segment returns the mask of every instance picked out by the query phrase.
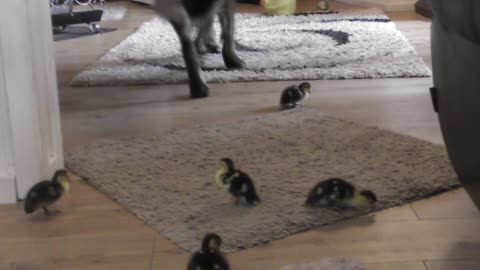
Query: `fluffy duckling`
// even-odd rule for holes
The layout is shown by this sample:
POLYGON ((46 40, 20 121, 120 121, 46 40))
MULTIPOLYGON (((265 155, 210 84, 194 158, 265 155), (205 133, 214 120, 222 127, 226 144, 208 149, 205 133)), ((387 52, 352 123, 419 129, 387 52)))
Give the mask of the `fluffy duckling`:
POLYGON ((235 198, 235 204, 238 204, 243 197, 247 203, 251 205, 260 202, 260 198, 258 196, 252 179, 245 173, 241 171, 236 169, 232 160, 228 158, 224 158, 220 160, 220 167, 216 174, 216 181, 219 186, 223 187, 229 191, 231 195, 235 198))
POLYGON ((355 187, 351 183, 339 178, 331 178, 321 182, 314 186, 308 195, 305 205, 311 207, 330 207, 338 209, 350 208, 363 209, 372 207, 377 200, 376 196, 372 191, 364 190, 357 191, 355 187))
POLYGON ((187 270, 229 270, 228 262, 221 252, 220 253, 220 248, 222 243, 222 239, 218 235, 213 233, 210 233, 205 235, 203 240, 201 249, 193 254, 190 260, 188 265, 187 270))
POLYGON ((39 209, 43 209, 44 213, 48 216, 50 212, 47 207, 57 201, 64 193, 68 192, 70 187, 68 174, 65 170, 61 169, 56 171, 51 180, 45 180, 38 183, 33 186, 28 192, 24 202, 24 210, 26 214, 30 214, 34 212, 39 209))
POLYGON ((304 82, 299 85, 294 85, 290 86, 283 90, 282 95, 281 93, 280 105, 282 110, 297 107, 298 103, 300 103, 306 100, 311 92, 310 91, 311 87, 310 83, 306 82, 304 82))
POLYGON ((329 8, 329 4, 328 1, 319 1, 319 3, 317 5, 318 9, 322 10, 323 11, 328 11, 330 7, 329 8))

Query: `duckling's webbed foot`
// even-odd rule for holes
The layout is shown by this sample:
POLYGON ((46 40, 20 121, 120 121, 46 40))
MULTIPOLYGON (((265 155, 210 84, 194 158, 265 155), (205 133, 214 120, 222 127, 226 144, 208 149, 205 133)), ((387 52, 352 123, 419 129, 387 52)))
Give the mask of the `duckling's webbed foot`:
POLYGON ((61 211, 57 209, 51 210, 50 210, 46 207, 44 207, 42 208, 46 216, 52 216, 57 215, 62 213, 61 211))
POLYGON ((235 196, 231 195, 227 197, 226 197, 224 201, 225 204, 236 204, 237 198, 235 196))
POLYGON ((53 210, 50 210, 51 215, 57 215, 62 214, 62 211, 61 211, 57 209, 53 210))
POLYGON ((240 204, 240 198, 239 197, 235 197, 233 200, 233 204, 237 206, 238 205, 240 204))

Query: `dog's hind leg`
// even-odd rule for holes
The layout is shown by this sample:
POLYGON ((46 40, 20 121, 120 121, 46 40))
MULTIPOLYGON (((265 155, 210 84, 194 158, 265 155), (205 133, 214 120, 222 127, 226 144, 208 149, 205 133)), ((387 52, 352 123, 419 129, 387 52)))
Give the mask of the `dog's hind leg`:
POLYGON ((181 43, 182 51, 184 59, 188 74, 189 80, 190 93, 192 98, 199 98, 208 97, 209 93, 209 89, 202 77, 202 72, 200 66, 199 60, 194 43, 194 32, 192 23, 185 11, 184 16, 180 16, 170 21, 177 34, 181 43))
POLYGON ((222 35, 223 43, 222 54, 225 65, 229 68, 239 68, 243 67, 245 63, 237 56, 235 48, 234 39, 234 8, 235 0, 225 0, 224 5, 219 15, 220 21, 222 28, 222 35))
POLYGON ((196 47, 199 54, 210 53, 219 53, 219 46, 216 41, 216 33, 213 24, 214 18, 208 16, 205 21, 201 23, 196 41, 195 42, 196 47))

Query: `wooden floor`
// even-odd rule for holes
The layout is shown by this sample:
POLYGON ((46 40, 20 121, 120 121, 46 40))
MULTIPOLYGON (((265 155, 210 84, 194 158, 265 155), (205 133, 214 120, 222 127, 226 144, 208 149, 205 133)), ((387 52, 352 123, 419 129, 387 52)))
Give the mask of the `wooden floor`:
MULTIPOLYGON (((130 135, 160 134, 173 127, 185 127, 200 123, 229 120, 271 111, 278 100, 279 92, 289 82, 270 82, 211 84, 211 98, 195 100, 187 99, 188 90, 186 85, 86 88, 69 88, 67 85, 72 76, 94 61, 145 21, 153 17, 153 12, 143 5, 125 3, 129 8, 128 16, 123 21, 107 23, 103 27, 116 26, 119 30, 112 33, 55 43, 61 100, 62 118, 65 147, 67 151, 80 144, 100 139, 130 135)), ((232 269, 253 270, 275 269, 281 265, 319 260, 325 257, 351 257, 366 263, 368 270, 480 270, 480 215, 464 191, 458 190, 437 197, 329 226, 321 227, 261 246, 229 255, 232 269)), ((10 269, 21 270, 33 269, 104 270, 186 269, 188 254, 142 223, 103 195, 76 179, 71 193, 57 205, 64 213, 49 220, 40 215, 28 217, 24 215, 20 204, 0 207, 0 270, 10 269)), ((436 116, 432 110, 428 89, 432 84, 430 78, 398 79, 319 81, 313 82, 314 93, 307 106, 345 118, 407 134, 437 143, 442 143, 436 116)), ((412 28, 413 22, 425 20, 411 12, 389 13, 414 46, 416 39, 425 38, 429 31, 412 28)), ((428 46, 417 44, 416 49, 427 63, 431 62, 428 46)), ((314 0, 300 3, 300 9, 307 10, 314 6, 314 0)), ((350 8, 351 6, 333 3, 335 8, 350 8)), ((256 11, 242 5, 239 10, 256 11)))

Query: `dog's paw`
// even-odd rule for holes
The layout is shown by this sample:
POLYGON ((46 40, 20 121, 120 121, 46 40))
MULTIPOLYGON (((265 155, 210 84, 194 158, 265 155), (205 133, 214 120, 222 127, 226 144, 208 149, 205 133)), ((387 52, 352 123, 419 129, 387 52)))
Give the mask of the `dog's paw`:
POLYGON ((223 59, 225 64, 227 68, 241 68, 245 66, 245 62, 239 58, 236 54, 228 53, 223 52, 223 59))
POLYGON ((204 83, 201 83, 193 84, 191 82, 190 87, 190 92, 191 98, 204 98, 209 96, 209 90, 208 86, 204 83))
POLYGON ((220 46, 218 44, 214 43, 207 43, 206 42, 205 47, 207 53, 216 54, 220 53, 220 46))

